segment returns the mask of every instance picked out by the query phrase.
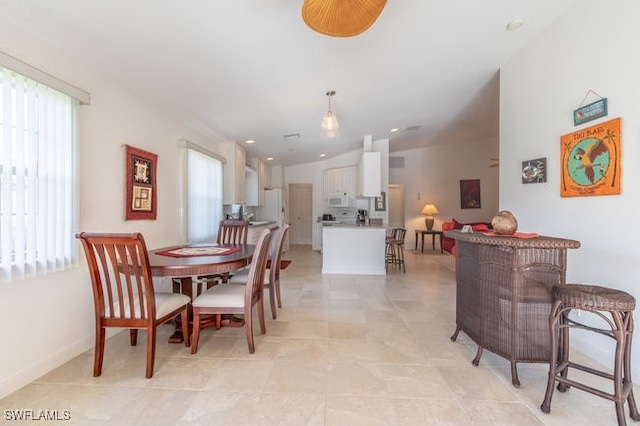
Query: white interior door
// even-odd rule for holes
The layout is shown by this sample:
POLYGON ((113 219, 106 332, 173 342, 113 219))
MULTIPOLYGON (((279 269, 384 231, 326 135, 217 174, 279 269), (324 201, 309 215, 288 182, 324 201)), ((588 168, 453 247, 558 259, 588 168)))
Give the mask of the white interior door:
POLYGON ((289 238, 290 244, 312 244, 312 198, 313 188, 312 184, 289 184, 289 221, 291 225, 289 232, 289 238))
POLYGON ((404 185, 396 184, 390 184, 388 187, 388 222, 389 228, 406 228, 405 223, 405 213, 404 200, 405 196, 404 191, 404 185))

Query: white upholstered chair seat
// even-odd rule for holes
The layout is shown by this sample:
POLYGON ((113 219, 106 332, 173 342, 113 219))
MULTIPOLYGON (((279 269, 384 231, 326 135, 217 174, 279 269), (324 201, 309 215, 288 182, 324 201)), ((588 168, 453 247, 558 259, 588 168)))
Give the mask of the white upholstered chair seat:
MULTIPOLYGON (((161 318, 173 311, 190 302, 190 298, 185 295, 177 293, 155 293, 155 298, 156 314, 155 319, 161 318)), ((139 318, 141 317, 139 301, 136 299, 134 306, 134 318, 139 318)), ((123 315, 124 318, 131 318, 128 299, 124 301, 125 311, 123 315)), ((120 304, 116 301, 114 304, 114 313, 113 318, 120 318, 120 304)), ((107 306, 105 309, 105 316, 109 318, 110 312, 107 306)))
MULTIPOLYGON (((228 283, 235 284, 242 284, 246 285, 248 277, 249 270, 250 269, 247 268, 233 272, 233 275, 229 277, 228 283)), ((270 269, 266 269, 264 276, 264 286, 268 288, 269 281, 270 269)))
MULTIPOLYGON (((241 308, 244 306, 245 290, 244 286, 234 285, 230 285, 227 283, 223 283, 214 286, 204 292, 195 299, 193 303, 193 307, 205 307, 213 305, 222 308, 241 308)), ((244 283, 246 285, 246 278, 244 283)))

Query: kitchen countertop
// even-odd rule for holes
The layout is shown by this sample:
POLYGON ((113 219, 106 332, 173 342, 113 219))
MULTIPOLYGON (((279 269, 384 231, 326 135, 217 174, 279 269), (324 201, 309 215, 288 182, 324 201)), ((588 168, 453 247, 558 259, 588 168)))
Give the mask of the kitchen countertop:
POLYGON ((386 229, 387 227, 382 225, 370 224, 365 224, 341 223, 339 224, 323 224, 323 227, 332 228, 340 228, 361 229, 386 229))
POLYGON ((249 227, 259 227, 271 225, 275 225, 277 223, 274 221, 250 221, 249 223, 249 227))

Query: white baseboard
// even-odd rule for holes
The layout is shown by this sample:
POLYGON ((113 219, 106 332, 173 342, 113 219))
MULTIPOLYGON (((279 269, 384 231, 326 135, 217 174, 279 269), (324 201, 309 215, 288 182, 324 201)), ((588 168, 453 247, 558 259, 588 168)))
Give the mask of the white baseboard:
MULTIPOLYGON (((25 369, 16 373, 0 382, 0 399, 5 397, 16 391, 84 352, 93 348, 95 340, 93 336, 89 336, 45 358, 25 369)), ((107 330, 106 339, 123 330, 118 329, 107 330)))

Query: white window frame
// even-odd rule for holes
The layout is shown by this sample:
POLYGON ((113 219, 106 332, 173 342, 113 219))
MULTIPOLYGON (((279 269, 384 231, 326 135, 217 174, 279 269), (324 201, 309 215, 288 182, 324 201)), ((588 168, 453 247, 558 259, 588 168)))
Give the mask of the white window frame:
POLYGON ((217 236, 218 226, 223 214, 223 169, 226 159, 198 145, 185 140, 179 140, 178 145, 181 149, 181 226, 181 240, 183 244, 204 243, 215 242, 217 236), (205 182, 202 177, 194 178, 193 169, 189 163, 190 153, 208 158, 220 167, 215 170, 215 176, 209 175, 209 181, 205 182), (213 205, 204 206, 198 205, 202 200, 202 190, 208 191, 205 195, 213 205), (194 200, 194 191, 201 191, 194 200), (207 217, 206 221, 202 222, 202 217, 207 217), (194 218, 199 218, 197 225, 196 222, 194 218), (199 229, 194 232, 194 228, 199 229))
POLYGON ((0 174, 0 281, 10 281, 67 269, 77 264, 78 252, 75 237, 78 226, 77 120, 77 104, 88 104, 90 98, 87 93, 30 66, 0 51, 0 174))

